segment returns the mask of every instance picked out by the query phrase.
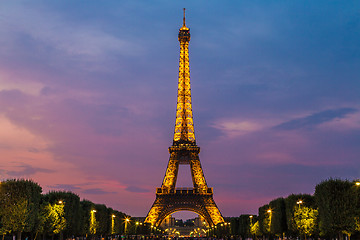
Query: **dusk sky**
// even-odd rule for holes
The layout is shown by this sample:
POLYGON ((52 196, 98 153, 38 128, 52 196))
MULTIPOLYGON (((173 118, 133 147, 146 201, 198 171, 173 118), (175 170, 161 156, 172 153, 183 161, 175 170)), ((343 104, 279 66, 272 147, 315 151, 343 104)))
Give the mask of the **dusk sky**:
MULTIPOLYGON (((256 215, 259 207, 278 197, 286 197, 293 193, 313 193, 317 183, 332 177, 352 180, 360 177, 360 1, 318 1, 308 0, 280 1, 167 1, 90 1, 5 1, 0 2, 0 180, 12 178, 30 178, 41 185, 44 193, 53 190, 69 190, 88 200, 108 206, 134 216, 146 216, 155 198, 155 189, 161 185, 169 158, 168 147, 172 144, 176 109, 179 53, 178 30, 182 24, 182 7, 187 9, 186 21, 191 33, 189 49, 194 122, 197 145, 201 148, 200 159, 208 185, 214 188, 214 198, 223 216, 237 216, 248 213, 256 215)), ((180 168, 177 187, 191 187, 190 171, 186 165, 180 168)))

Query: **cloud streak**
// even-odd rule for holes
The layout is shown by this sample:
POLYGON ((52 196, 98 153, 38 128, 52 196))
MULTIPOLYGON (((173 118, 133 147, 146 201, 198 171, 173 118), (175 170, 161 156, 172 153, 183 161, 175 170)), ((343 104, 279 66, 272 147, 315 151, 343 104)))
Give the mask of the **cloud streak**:
POLYGON ((17 170, 5 171, 5 175, 6 174, 10 176, 19 178, 26 177, 31 177, 35 175, 37 173, 52 173, 56 172, 55 170, 37 167, 35 167, 25 164, 21 164, 16 167, 16 168, 20 170, 17 170))
POLYGON ((307 128, 312 128, 322 124, 328 122, 335 120, 344 118, 348 116, 350 114, 357 112, 358 110, 354 108, 342 108, 338 109, 335 109, 322 111, 308 116, 291 120, 280 124, 274 127, 275 130, 293 130, 307 128))

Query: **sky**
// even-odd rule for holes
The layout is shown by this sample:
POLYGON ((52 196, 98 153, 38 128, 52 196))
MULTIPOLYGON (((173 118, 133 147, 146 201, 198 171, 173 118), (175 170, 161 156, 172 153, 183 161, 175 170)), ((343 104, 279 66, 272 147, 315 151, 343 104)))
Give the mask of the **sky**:
MULTIPOLYGON (((309 0, 279 1, 266 0, 242 1, 168 1, 164 0, 144 1, 123 0, 119 1, 39 1, 19 1, 0 1, 0 180, 12 178, 29 178, 40 184, 44 193, 53 190, 73 191, 82 198, 103 204, 133 216, 146 216, 155 198, 155 189, 161 185, 169 158, 168 148, 172 143, 175 121, 179 56, 178 30, 182 24, 182 7, 187 9, 186 21, 191 33, 189 51, 194 122, 197 145, 201 148, 200 159, 208 185, 214 188, 214 198, 223 216, 238 216, 242 214, 256 214, 259 207, 276 198, 299 193, 313 194, 316 184, 331 177, 352 180, 360 177, 360 1, 347 1, 309 0)), ((180 167, 177 187, 191 187, 190 168, 180 167)))

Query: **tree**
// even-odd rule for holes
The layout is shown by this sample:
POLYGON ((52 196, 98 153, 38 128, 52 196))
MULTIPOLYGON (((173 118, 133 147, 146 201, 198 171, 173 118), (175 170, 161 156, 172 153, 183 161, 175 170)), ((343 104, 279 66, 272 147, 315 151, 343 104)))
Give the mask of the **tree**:
POLYGON ((239 218, 235 217, 231 217, 233 218, 230 218, 230 234, 234 236, 240 235, 239 234, 239 218))
MULTIPOLYGON (((317 209, 314 196, 307 194, 292 194, 288 196, 288 197, 284 199, 285 201, 286 218, 287 224, 287 231, 288 236, 296 237, 300 235, 300 233, 294 219, 294 212, 297 207, 299 207, 299 203, 301 206, 305 206, 313 209, 317 209)), ((315 231, 316 233, 317 231, 317 227, 315 231)))
POLYGON ((285 202, 283 198, 278 198, 276 199, 271 201, 269 204, 271 211, 269 214, 271 217, 271 223, 270 230, 271 234, 276 235, 274 236, 282 237, 285 232, 287 231, 286 219, 285 202))
POLYGON ((301 235, 303 235, 306 240, 306 236, 309 236, 316 232, 317 226, 317 221, 318 211, 317 209, 313 209, 305 206, 300 206, 296 207, 295 206, 294 215, 294 221, 296 225, 297 229, 301 235))
POLYGON ((102 236, 105 236, 109 234, 111 229, 111 216, 110 211, 105 205, 101 204, 95 204, 96 214, 97 228, 96 233, 102 236))
POLYGON ((67 191, 52 191, 44 195, 44 201, 46 201, 52 204, 57 203, 60 201, 64 206, 64 211, 66 222, 66 227, 62 232, 66 238, 71 236, 73 235, 77 235, 81 234, 81 221, 78 220, 81 219, 81 213, 80 200, 79 196, 71 192, 67 191))
POLYGON ((80 225, 80 229, 81 235, 85 236, 87 235, 91 235, 96 233, 96 217, 94 212, 92 211, 95 210, 95 204, 90 201, 86 200, 82 200, 80 203, 81 212, 80 225), (95 219, 92 218, 93 215, 95 219))
POLYGON ((254 222, 255 224, 256 220, 256 216, 252 215, 244 214, 246 215, 240 215, 239 220, 239 235, 243 238, 247 238, 251 236, 251 228, 254 222))
POLYGON ((252 236, 255 236, 255 238, 259 237, 262 234, 259 227, 259 221, 256 221, 253 225, 252 223, 251 229, 250 231, 252 236))
POLYGON ((2 229, 2 232, 11 233, 17 233, 17 238, 20 240, 22 232, 33 232, 35 227, 36 222, 39 215, 40 203, 42 188, 37 184, 30 180, 22 180, 24 179, 17 180, 13 179, 11 180, 7 180, 1 183, 0 192, 0 216, 2 229))
POLYGON ((58 234, 65 229, 66 225, 66 222, 64 210, 64 205, 61 203, 56 203, 52 204, 48 203, 49 204, 46 204, 43 210, 44 211, 43 213, 45 217, 45 231, 53 236, 54 234, 58 234))
POLYGON ((26 226, 29 215, 28 204, 29 206, 28 200, 21 198, 22 199, 17 199, 16 204, 11 204, 11 202, 6 203, 1 205, 3 207, 1 211, 2 219, 2 231, 4 234, 8 233, 12 233, 12 232, 20 234, 20 237, 18 234, 18 239, 21 239, 21 234, 23 232, 26 226))
POLYGON ((342 240, 343 238, 343 234, 346 234, 350 237, 355 231, 359 229, 358 213, 359 213, 357 198, 357 192, 356 194, 354 183, 338 179, 329 179, 318 184, 315 189, 315 197, 318 207, 320 232, 322 235, 333 236, 338 236, 342 240))
POLYGON ((264 205, 258 209, 258 219, 259 231, 260 231, 262 235, 268 235, 269 237, 270 233, 271 235, 270 230, 272 215, 272 210, 271 210, 269 205, 264 205))

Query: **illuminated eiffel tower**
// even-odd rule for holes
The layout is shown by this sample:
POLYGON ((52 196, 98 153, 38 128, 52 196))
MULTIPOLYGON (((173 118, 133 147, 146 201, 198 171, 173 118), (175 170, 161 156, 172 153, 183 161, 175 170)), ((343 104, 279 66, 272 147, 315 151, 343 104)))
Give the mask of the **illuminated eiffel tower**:
POLYGON ((213 189, 208 187, 204 176, 199 157, 200 148, 196 145, 193 121, 191 98, 189 61, 189 54, 188 47, 190 39, 190 32, 185 23, 185 8, 184 10, 183 26, 179 29, 178 39, 180 43, 179 77, 178 84, 177 106, 175 127, 173 144, 169 149, 170 157, 164 179, 161 188, 156 188, 156 199, 147 215, 145 222, 157 226, 170 214, 179 211, 185 210, 195 212, 204 218, 210 226, 225 222, 213 199, 213 189), (175 188, 179 166, 179 164, 185 164, 190 165, 193 185, 193 188, 175 188))

